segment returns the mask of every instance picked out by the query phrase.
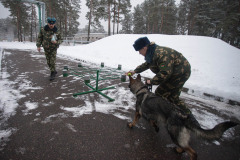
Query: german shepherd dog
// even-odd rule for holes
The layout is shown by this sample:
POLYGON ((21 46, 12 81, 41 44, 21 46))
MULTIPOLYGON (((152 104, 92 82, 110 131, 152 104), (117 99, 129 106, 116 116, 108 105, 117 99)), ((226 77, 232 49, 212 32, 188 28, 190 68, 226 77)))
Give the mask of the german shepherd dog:
POLYGON ((149 91, 146 86, 141 80, 140 73, 135 80, 129 75, 130 82, 129 87, 131 92, 136 95, 137 99, 136 104, 136 111, 134 120, 132 123, 128 123, 128 126, 131 128, 135 126, 138 120, 142 117, 150 121, 151 125, 154 127, 156 132, 160 132, 157 123, 164 123, 169 134, 172 140, 178 147, 175 148, 175 151, 180 154, 186 152, 190 156, 191 160, 197 160, 197 153, 189 146, 190 134, 190 130, 197 136, 209 141, 215 140, 219 139, 226 130, 240 124, 230 121, 221 123, 217 125, 212 129, 208 130, 203 129, 191 121, 188 117, 188 115, 181 111, 175 104, 171 103, 167 100, 150 92, 149 91))

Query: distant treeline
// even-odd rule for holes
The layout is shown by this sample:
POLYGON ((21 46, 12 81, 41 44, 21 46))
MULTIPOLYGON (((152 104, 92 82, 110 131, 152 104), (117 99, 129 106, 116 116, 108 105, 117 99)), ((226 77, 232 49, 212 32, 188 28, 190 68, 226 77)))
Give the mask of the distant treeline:
MULTIPOLYGON (((240 0, 181 0, 180 4, 176 5, 174 0, 147 0, 133 8, 133 12, 131 12, 131 0, 86 0, 86 5, 89 9, 85 16, 89 22, 87 26, 81 27, 84 32, 88 32, 89 34, 94 31, 105 32, 101 24, 101 20, 108 21, 108 34, 151 34, 185 35, 193 35, 206 36, 218 38, 236 47, 240 48, 240 0), (121 31, 120 29, 119 24, 121 24, 121 31)), ((81 0, 56 0, 52 1, 46 0, 38 0, 46 3, 46 17, 55 17, 57 20, 57 25, 65 38, 77 33, 80 24, 78 21, 81 10, 80 4, 81 0)), ((24 26, 25 34, 31 37, 38 32, 38 20, 36 7, 33 4, 20 2, 15 0, 1 0, 1 2, 11 13, 12 23, 15 27, 14 36, 15 34, 20 42, 24 26)))

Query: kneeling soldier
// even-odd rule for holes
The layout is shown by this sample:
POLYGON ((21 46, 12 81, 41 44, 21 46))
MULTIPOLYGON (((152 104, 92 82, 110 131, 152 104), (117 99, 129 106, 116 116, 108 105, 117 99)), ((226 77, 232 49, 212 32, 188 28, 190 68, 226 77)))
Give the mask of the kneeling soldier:
POLYGON ((190 64, 186 58, 182 54, 177 51, 170 48, 159 46, 152 42, 151 43, 147 37, 141 37, 135 41, 133 46, 138 53, 145 57, 146 62, 138 66, 134 71, 130 71, 125 74, 131 73, 132 75, 136 73, 140 73, 150 68, 152 72, 156 74, 151 80, 147 80, 147 84, 159 85, 155 91, 155 94, 164 98, 177 105, 181 110, 185 112, 192 121, 199 126, 199 124, 188 108, 179 98, 183 86, 190 76, 191 72, 191 68, 190 64))

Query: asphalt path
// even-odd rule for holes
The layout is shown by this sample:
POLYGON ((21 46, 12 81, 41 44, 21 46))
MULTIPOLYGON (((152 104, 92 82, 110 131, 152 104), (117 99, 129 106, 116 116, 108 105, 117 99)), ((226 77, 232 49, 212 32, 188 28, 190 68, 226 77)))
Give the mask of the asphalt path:
MULTIPOLYGON (((80 98, 74 98, 71 94, 65 95, 69 98, 55 98, 63 96, 62 93, 70 93, 68 92, 77 93, 80 91, 87 91, 88 87, 84 84, 82 79, 75 79, 75 83, 68 83, 74 80, 74 76, 62 77, 62 69, 65 64, 74 68, 78 61, 64 57, 57 57, 57 67, 58 71, 57 78, 51 82, 49 80, 50 72, 47 67, 45 58, 43 53, 36 52, 29 50, 4 50, 12 54, 5 55, 2 61, 2 69, 9 74, 8 80, 14 82, 19 81, 11 87, 19 89, 18 83, 20 83, 19 75, 27 75, 27 79, 32 87, 41 85, 41 89, 30 89, 20 90, 25 97, 20 98, 17 103, 19 107, 16 108, 16 114, 8 119, 5 125, 0 125, 1 129, 6 129, 7 127, 16 128, 16 131, 9 137, 0 153, 0 160, 52 160, 56 159, 67 160, 83 159, 84 160, 92 159, 141 160, 151 160, 155 159, 168 160, 185 160, 190 159, 186 153, 179 155, 172 150, 174 146, 168 134, 163 126, 160 127, 160 132, 156 133, 149 123, 141 118, 136 128, 131 129, 127 127, 128 120, 124 120, 110 114, 105 114, 97 111, 94 105, 93 101, 100 101, 102 96, 94 92, 85 96, 93 106, 92 110, 89 114, 85 114, 81 116, 67 116, 66 111, 62 110, 62 106, 78 106, 85 105, 85 100, 80 98), (27 102, 33 102, 38 104, 38 107, 27 112, 25 106, 27 102)), ((240 127, 236 127, 234 131, 233 138, 224 138, 219 140, 220 145, 211 142, 207 143, 199 139, 192 135, 190 145, 198 154, 198 160, 240 160, 240 127)), ((219 116, 226 116, 213 109, 209 109, 208 104, 188 98, 183 100, 187 103, 194 101, 189 107, 202 108, 206 107, 206 110, 219 116)), ((128 115, 134 117, 134 110, 129 110, 128 115)), ((112 84, 119 84, 119 80, 111 80, 112 84)), ((227 117, 232 120, 238 121, 235 117, 227 117)), ((128 83, 122 83, 121 86, 127 87, 128 83)), ((123 107, 128 102, 122 102, 122 106, 118 107, 123 107)), ((111 84, 106 84, 105 88, 111 84)), ((26 79, 21 80, 26 81, 26 79)))

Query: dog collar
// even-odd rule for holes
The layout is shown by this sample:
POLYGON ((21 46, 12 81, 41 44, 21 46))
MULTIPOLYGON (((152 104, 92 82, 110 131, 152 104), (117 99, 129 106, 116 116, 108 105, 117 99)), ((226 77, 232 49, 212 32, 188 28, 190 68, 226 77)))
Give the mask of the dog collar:
POLYGON ((145 88, 149 89, 148 88, 147 86, 144 86, 140 88, 136 93, 136 96, 138 92, 143 89, 145 88))

